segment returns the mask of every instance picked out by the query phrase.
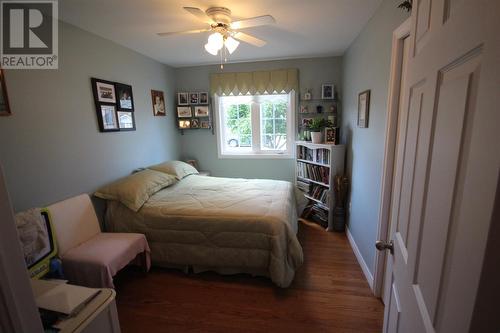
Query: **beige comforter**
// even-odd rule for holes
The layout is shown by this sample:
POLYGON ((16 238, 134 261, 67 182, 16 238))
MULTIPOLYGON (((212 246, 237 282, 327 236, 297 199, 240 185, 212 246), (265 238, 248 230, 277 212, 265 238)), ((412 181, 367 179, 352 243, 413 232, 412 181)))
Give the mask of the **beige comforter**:
POLYGON ((294 277, 295 271, 303 262, 302 249, 296 237, 297 227, 297 213, 293 185, 289 182, 270 180, 255 180, 211 177, 191 175, 173 185, 154 194, 136 214, 132 211, 116 201, 109 201, 106 216, 106 223, 108 230, 116 232, 138 232, 146 234, 151 250, 153 264, 165 266, 177 266, 188 265, 194 267, 196 271, 212 270, 222 273, 237 273, 241 272, 269 276, 275 284, 281 287, 289 287, 294 277))

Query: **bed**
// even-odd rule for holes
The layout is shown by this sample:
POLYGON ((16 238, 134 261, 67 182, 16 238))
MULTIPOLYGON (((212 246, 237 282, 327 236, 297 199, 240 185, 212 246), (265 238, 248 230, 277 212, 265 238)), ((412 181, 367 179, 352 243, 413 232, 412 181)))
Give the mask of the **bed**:
POLYGON ((167 187, 150 192, 147 199, 136 212, 119 200, 108 200, 105 219, 107 231, 118 232, 139 232, 145 234, 150 245, 153 264, 158 266, 184 268, 191 266, 195 273, 210 270, 223 274, 248 273, 253 275, 268 276, 278 287, 288 287, 293 280, 296 271, 303 261, 302 249, 297 238, 297 213, 294 187, 290 182, 258 179, 241 179, 212 177, 190 174, 167 187))

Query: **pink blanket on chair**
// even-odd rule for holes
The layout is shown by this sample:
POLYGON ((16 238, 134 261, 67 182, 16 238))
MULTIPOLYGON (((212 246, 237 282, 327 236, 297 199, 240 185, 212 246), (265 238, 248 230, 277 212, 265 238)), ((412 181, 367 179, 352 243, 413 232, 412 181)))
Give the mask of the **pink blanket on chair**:
POLYGON ((128 233, 99 233, 89 240, 66 252, 62 258, 64 274, 71 283, 84 286, 98 288, 114 288, 113 277, 118 271, 130 263, 141 265, 148 272, 151 263, 150 254, 150 249, 144 234, 128 233))

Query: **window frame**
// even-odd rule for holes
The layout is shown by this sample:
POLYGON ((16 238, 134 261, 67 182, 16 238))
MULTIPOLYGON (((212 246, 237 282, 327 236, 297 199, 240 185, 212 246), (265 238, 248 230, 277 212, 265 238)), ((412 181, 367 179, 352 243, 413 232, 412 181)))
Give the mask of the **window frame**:
POLYGON ((216 94, 213 95, 216 125, 215 129, 217 140, 218 159, 293 159, 295 146, 295 128, 296 116, 295 112, 296 108, 296 93, 292 89, 289 93, 275 94, 268 95, 288 95, 289 111, 289 115, 287 115, 287 147, 285 151, 271 150, 265 150, 261 149, 261 131, 260 100, 259 96, 267 94, 251 95, 240 95, 246 97, 251 97, 252 100, 250 109, 251 113, 252 139, 252 146, 251 150, 241 152, 226 150, 223 139, 224 133, 224 128, 223 123, 225 118, 220 109, 220 98, 226 96, 220 96, 216 94))

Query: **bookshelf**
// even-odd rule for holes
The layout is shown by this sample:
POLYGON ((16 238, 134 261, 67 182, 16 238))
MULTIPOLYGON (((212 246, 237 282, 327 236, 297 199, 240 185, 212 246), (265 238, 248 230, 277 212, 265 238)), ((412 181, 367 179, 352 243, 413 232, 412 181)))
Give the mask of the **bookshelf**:
POLYGON ((304 195, 309 201, 308 210, 306 214, 308 218, 325 227, 327 231, 333 230, 333 219, 335 203, 334 190, 333 183, 335 175, 343 175, 344 171, 344 167, 345 145, 323 144, 314 144, 310 142, 300 141, 296 141, 296 160, 295 164, 296 172, 296 186, 302 191, 304 195))

